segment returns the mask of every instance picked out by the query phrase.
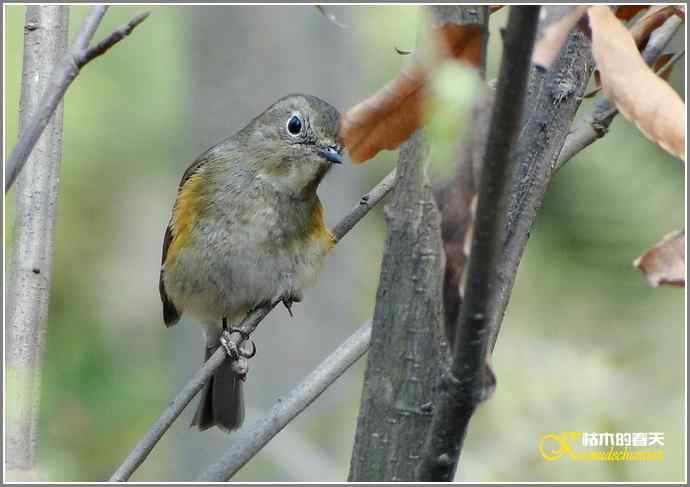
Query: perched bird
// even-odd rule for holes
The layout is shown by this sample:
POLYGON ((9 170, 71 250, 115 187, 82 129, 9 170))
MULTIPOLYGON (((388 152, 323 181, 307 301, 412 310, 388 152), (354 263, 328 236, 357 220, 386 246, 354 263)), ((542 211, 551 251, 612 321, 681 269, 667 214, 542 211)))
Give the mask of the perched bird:
MULTIPOLYGON (((342 163, 342 146, 336 142, 339 113, 336 108, 314 96, 292 95, 280 99, 241 130, 203 153, 184 173, 164 238, 159 286, 165 324, 169 327, 178 322, 183 312, 187 312, 205 324, 207 359, 218 348, 223 329, 232 330, 255 306, 282 301, 288 307, 302 299, 303 290, 315 280, 320 264, 335 242, 325 225, 323 207, 317 195, 317 188, 332 165, 342 163)), ((229 431, 240 427, 244 414, 242 385, 247 369, 227 359, 207 383, 192 424, 203 430, 213 426, 229 431)))

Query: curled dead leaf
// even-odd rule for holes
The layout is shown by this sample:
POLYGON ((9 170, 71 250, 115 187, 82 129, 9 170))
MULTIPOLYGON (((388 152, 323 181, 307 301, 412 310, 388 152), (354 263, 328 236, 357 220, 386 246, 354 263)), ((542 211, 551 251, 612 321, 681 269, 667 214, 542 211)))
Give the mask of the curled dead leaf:
POLYGON ((570 32, 576 25, 587 9, 587 6, 568 6, 551 5, 542 7, 540 15, 540 20, 537 35, 537 40, 534 49, 532 59, 533 63, 544 68, 548 68, 559 53, 570 32))
MULTIPOLYGON (((679 53, 668 53, 662 54, 654 65, 653 70, 658 76, 667 81, 672 73, 675 63, 684 56, 684 51, 679 53)), ((582 97, 586 99, 596 96, 601 91, 599 74, 597 69, 595 72, 596 87, 582 97)))
POLYGON ((436 55, 434 59, 422 59, 422 54, 416 51, 409 64, 403 67, 399 75, 370 97, 359 103, 342 115, 338 135, 340 142, 344 144, 352 160, 359 163, 372 159, 381 149, 394 150, 423 124, 424 105, 426 98, 426 83, 431 72, 445 59, 454 59, 463 61, 477 67, 481 63, 483 28, 477 24, 463 24, 445 23, 433 32, 436 55))
POLYGON ((627 119, 633 122, 645 136, 678 158, 685 160, 684 152, 685 144, 685 104, 669 84, 654 73, 642 58, 630 33, 612 13, 608 7, 600 6, 591 6, 588 11, 590 25, 592 32, 592 52, 599 69, 604 93, 627 119))
POLYGON ((649 5, 621 5, 616 8, 616 17, 623 21, 631 20, 635 15, 639 12, 649 7, 649 5))
POLYGON ((651 286, 656 287, 660 285, 666 285, 678 287, 685 287, 685 230, 679 230, 671 233, 667 235, 657 244, 634 262, 635 267, 641 270, 647 279, 651 286))

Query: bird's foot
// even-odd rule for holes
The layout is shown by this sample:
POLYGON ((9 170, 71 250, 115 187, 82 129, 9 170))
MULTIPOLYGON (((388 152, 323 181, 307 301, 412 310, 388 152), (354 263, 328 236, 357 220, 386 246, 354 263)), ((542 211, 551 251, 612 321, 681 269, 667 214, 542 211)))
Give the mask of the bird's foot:
POLYGON ((228 355, 232 362, 231 366, 234 373, 238 375, 240 379, 244 381, 248 372, 248 360, 256 354, 256 347, 253 341, 249 339, 249 335, 243 330, 236 328, 228 328, 227 324, 227 320, 223 319, 223 328, 220 337, 220 343, 228 355), (238 334, 239 338, 233 337, 233 334, 238 334))
POLYGON ((220 336, 220 343, 226 352, 229 358, 233 360, 237 360, 240 356, 238 347, 236 343, 231 339, 232 332, 224 328, 220 336))

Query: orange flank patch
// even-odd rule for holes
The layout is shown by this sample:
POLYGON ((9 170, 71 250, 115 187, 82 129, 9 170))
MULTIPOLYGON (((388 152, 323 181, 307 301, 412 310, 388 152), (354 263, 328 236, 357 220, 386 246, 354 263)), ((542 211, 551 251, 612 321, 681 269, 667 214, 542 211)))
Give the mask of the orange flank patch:
POLYGON ((187 245, 192 228, 202 209, 202 198, 201 185, 202 179, 199 174, 195 174, 188 179, 180 190, 173 211, 173 217, 171 223, 173 238, 167 254, 166 263, 173 263, 179 251, 187 245))
POLYGON ((307 238, 313 241, 321 241, 325 243, 328 252, 335 244, 335 239, 331 232, 327 228, 325 223, 324 210, 323 206, 318 198, 312 212, 311 219, 307 228, 306 234, 307 238))

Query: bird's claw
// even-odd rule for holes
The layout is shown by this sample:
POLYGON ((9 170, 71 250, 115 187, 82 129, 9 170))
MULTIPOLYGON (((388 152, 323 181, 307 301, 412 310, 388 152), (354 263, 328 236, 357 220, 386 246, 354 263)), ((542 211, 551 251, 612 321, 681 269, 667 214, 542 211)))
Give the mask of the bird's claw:
POLYGON ((230 359, 237 360, 240 356, 238 348, 236 344, 230 339, 232 333, 226 329, 221 332, 220 339, 220 343, 226 352, 230 359))

